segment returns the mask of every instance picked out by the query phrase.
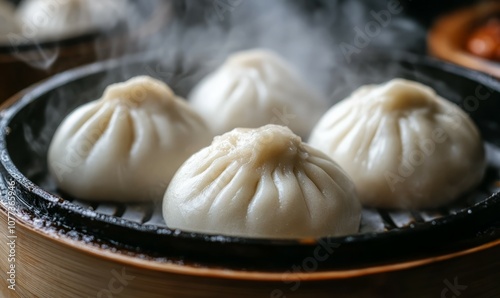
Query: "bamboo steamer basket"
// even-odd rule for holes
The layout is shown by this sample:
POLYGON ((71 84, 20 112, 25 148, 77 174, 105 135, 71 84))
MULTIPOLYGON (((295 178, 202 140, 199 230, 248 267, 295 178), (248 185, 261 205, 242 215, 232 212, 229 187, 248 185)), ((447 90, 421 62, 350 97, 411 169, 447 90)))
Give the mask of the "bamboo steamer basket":
MULTIPOLYGON (((76 106, 97 96, 104 87, 96 83, 102 80, 120 81, 130 76, 141 74, 157 61, 138 56, 93 64, 63 73, 17 94, 4 104, 0 113, 0 168, 1 178, 0 232, 3 242, 0 246, 1 279, 0 286, 3 297, 303 297, 496 297, 500 296, 499 278, 500 226, 500 164, 492 158, 485 180, 477 190, 451 205, 435 210, 414 210, 408 211, 365 209, 359 235, 321 239, 271 240, 197 234, 171 230, 162 223, 161 210, 149 204, 103 204, 80 201, 58 192, 52 185, 47 175, 45 155, 55 123, 76 106), (62 111, 61 115, 43 113, 50 100, 63 100, 53 96, 67 89, 79 95, 78 89, 96 88, 92 94, 69 100, 72 104, 64 106, 56 105, 62 111), (9 254, 8 237, 13 226, 15 238, 15 291, 8 289, 9 254), (26 138, 28 130, 38 144, 34 146, 26 138), (316 254, 319 247, 328 253, 326 258, 316 254), (9 224, 7 211, 14 220, 9 224), (10 195, 8 186, 13 183, 10 195)), ((480 87, 491 93, 470 115, 482 132, 490 157, 500 155, 497 111, 500 104, 500 83, 482 74, 424 57, 406 55, 401 57, 376 57, 372 60, 350 65, 357 72, 366 74, 367 68, 383 69, 384 65, 397 65, 399 70, 396 74, 393 67, 379 79, 384 80, 396 76, 418 80, 431 86, 458 104, 480 87), (447 93, 450 86, 457 94, 447 93)), ((370 74, 355 84, 376 83, 370 74)), ((346 95, 353 86, 342 84, 346 95)), ((168 83, 176 89, 175 75, 168 83)))

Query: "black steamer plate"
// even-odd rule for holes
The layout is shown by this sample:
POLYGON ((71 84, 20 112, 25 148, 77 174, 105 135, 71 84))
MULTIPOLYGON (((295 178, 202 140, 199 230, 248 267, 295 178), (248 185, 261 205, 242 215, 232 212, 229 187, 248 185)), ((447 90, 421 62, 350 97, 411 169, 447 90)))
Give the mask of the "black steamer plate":
MULTIPOLYGON (((360 234, 320 239, 270 240, 189 233, 168 229, 162 221, 160 204, 120 204, 84 202, 58 192, 53 181, 48 175, 46 157, 49 144, 55 130, 64 117, 79 105, 99 97, 106 85, 141 74, 154 74, 158 64, 154 60, 143 57, 134 57, 98 63, 72 70, 56 76, 29 90, 22 97, 1 113, 0 134, 1 171, 4 194, 8 183, 14 181, 17 204, 21 213, 63 231, 90 235, 93 242, 106 243, 132 254, 203 265, 242 269, 280 271, 287 270, 313 255, 318 245, 333 253, 325 260, 318 263, 318 270, 356 268, 402 261, 463 250, 498 239, 500 232, 500 83, 488 76, 425 57, 406 54, 391 57, 379 56, 347 65, 349 71, 332 71, 332 98, 339 100, 362 84, 383 82, 398 76, 419 81, 436 89, 439 94, 461 106, 473 119, 481 131, 488 153, 489 165, 485 179, 478 188, 451 205, 435 210, 411 210, 407 211, 364 209, 360 234)), ((170 77, 158 77, 170 84, 177 93, 185 96, 191 87, 185 83, 185 76, 174 75, 182 72, 174 66, 170 77)))

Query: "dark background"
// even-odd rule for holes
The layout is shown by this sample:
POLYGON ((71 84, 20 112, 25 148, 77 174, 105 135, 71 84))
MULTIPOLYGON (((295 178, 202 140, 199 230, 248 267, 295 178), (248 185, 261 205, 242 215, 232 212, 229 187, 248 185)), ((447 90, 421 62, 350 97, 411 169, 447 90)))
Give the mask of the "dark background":
MULTIPOLYGON (((403 12, 398 16, 413 22, 422 28, 424 32, 418 32, 409 28, 398 28, 398 24, 392 24, 388 30, 392 30, 399 31, 402 39, 406 41, 412 40, 412 42, 405 42, 403 47, 399 47, 396 43, 388 44, 379 43, 374 47, 385 49, 400 49, 425 54, 426 52, 425 32, 439 16, 459 8, 469 6, 482 0, 401 0, 399 1, 404 8, 403 12)), ((325 26, 329 26, 332 33, 336 36, 341 36, 344 34, 349 34, 349 29, 356 25, 362 25, 362 22, 357 17, 354 21, 352 14, 354 6, 363 6, 365 9, 365 17, 367 21, 369 17, 368 12, 372 10, 377 11, 385 8, 390 0, 375 0, 371 1, 365 0, 287 0, 299 10, 303 11, 312 18, 319 18, 325 20, 325 26)), ((203 23, 203 15, 209 7, 218 1, 227 1, 231 4, 231 0, 179 0, 174 2, 179 17, 185 24, 190 25, 203 23)), ((225 25, 230 25, 229 22, 225 21, 225 25)))

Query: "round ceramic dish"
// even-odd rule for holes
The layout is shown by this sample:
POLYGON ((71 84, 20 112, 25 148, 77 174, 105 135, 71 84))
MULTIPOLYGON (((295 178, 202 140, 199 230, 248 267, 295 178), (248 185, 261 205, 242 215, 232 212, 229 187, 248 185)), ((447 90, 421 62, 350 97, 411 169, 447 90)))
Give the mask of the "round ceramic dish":
POLYGON ((466 43, 472 30, 483 22, 489 17, 500 14, 500 4, 496 1, 487 1, 455 11, 441 17, 437 20, 430 30, 428 36, 428 48, 430 53, 437 57, 466 67, 485 72, 494 76, 500 79, 500 63, 484 59, 476 56, 468 52, 465 48, 466 43))

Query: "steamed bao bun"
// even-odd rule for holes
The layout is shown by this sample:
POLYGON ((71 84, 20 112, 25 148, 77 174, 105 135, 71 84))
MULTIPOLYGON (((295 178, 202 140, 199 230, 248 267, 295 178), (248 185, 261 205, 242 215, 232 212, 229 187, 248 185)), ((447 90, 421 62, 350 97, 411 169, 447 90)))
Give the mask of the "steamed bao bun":
POLYGON ((24 26, 29 29, 29 38, 42 39, 58 39, 68 37, 100 30, 107 30, 117 25, 126 15, 126 9, 129 4, 127 0, 54 0, 23 0, 17 12, 17 17, 24 26))
POLYGON ((478 184, 482 179, 486 166, 484 148, 477 128, 468 116, 457 106, 437 95, 433 89, 416 82, 399 79, 395 79, 381 85, 372 85, 361 87, 345 100, 334 106, 324 115, 312 132, 309 143, 324 152, 343 167, 354 181, 363 204, 371 206, 391 208, 420 208, 435 207, 448 203, 464 192, 478 184))
POLYGON ((191 104, 205 119, 217 136, 238 127, 256 128, 270 123, 288 126, 292 131, 303 137, 308 136, 314 125, 327 108, 326 101, 309 86, 300 77, 292 66, 272 52, 260 49, 240 52, 231 55, 220 68, 200 82, 194 89, 188 97, 191 104))
POLYGON ((89 200, 138 201, 161 199, 168 183, 179 166, 192 154, 210 143, 212 136, 202 118, 193 111, 184 100, 176 96, 169 87, 162 82, 146 76, 139 76, 122 83, 109 85, 100 99, 88 103, 75 110, 63 120, 56 132, 49 147, 48 160, 49 169, 60 189, 75 197, 89 200), (160 186, 164 189, 154 197, 150 196, 149 191, 160 186))
POLYGON ((17 34, 20 30, 19 25, 15 16, 15 9, 13 5, 5 0, 0 0, 0 42, 6 42, 9 40, 7 36, 11 33, 17 34))
POLYGON ((203 233, 262 238, 289 238, 335 236, 358 232, 361 208, 353 184, 350 179, 338 165, 321 152, 304 143, 285 126, 269 125, 257 129, 248 129, 238 128, 221 136, 215 137, 211 145, 201 150, 188 159, 179 169, 172 180, 165 194, 163 204, 163 214, 167 225, 172 228, 203 233))

